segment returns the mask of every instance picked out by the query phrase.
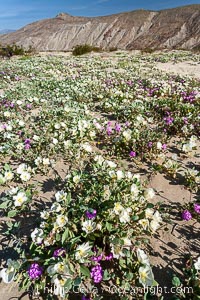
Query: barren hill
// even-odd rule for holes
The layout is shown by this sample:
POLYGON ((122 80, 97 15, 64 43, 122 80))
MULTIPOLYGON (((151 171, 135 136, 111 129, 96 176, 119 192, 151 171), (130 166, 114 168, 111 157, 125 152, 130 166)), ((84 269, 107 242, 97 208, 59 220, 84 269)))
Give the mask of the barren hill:
POLYGON ((96 17, 77 17, 64 13, 59 14, 55 18, 42 20, 28 25, 12 33, 0 36, 0 43, 5 45, 14 43, 26 47, 31 46, 41 51, 54 50, 70 50, 76 45, 85 43, 105 48, 116 47, 122 49, 142 49, 147 47, 154 48, 180 48, 191 49, 200 47, 200 5, 191 5, 177 8, 158 11, 152 11, 140 10, 121 13, 108 16, 96 17))

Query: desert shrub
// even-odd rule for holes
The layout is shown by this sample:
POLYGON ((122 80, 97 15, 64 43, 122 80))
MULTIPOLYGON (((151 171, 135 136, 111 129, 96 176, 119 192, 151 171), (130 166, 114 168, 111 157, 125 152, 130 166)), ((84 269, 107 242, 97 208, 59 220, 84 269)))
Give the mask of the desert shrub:
POLYGON ((92 51, 92 46, 86 44, 84 45, 79 45, 75 46, 72 52, 72 54, 76 56, 81 55, 88 53, 92 51))
POLYGON ((142 49, 142 54, 152 54, 155 50, 151 48, 147 47, 147 48, 142 49))
POLYGON ((110 47, 109 50, 109 52, 113 52, 118 50, 117 47, 110 47))
POLYGON ((89 45, 85 44, 83 45, 79 45, 75 46, 72 52, 72 54, 76 56, 81 55, 92 52, 92 51, 97 52, 99 52, 103 50, 99 47, 89 45))
POLYGON ((36 50, 31 46, 29 46, 28 50, 26 50, 21 46, 20 46, 13 44, 14 45, 0 46, 0 54, 1 56, 10 58, 11 57, 14 55, 19 55, 19 56, 35 54, 36 52, 36 50))

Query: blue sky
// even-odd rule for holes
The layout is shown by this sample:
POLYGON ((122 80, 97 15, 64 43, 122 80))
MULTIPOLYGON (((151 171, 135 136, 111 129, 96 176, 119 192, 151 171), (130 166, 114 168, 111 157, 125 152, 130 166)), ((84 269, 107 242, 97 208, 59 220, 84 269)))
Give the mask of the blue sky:
POLYGON ((134 1, 136 0, 66 0, 0 0, 0 29, 17 29, 35 21, 46 18, 50 18, 55 16, 61 12, 66 12, 72 15, 77 16, 95 16, 106 15, 114 13, 139 9, 160 10, 162 9, 192 4, 199 4, 200 1, 192 0, 146 0, 134 1))

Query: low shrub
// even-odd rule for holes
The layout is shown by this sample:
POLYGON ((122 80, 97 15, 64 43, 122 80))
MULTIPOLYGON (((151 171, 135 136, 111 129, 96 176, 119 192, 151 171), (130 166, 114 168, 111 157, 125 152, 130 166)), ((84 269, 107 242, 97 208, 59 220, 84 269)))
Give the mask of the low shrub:
POLYGON ((103 50, 99 47, 89 45, 85 44, 83 45, 79 45, 75 46, 72 52, 73 55, 76 56, 81 55, 92 52, 92 51, 97 52, 99 52, 103 50))

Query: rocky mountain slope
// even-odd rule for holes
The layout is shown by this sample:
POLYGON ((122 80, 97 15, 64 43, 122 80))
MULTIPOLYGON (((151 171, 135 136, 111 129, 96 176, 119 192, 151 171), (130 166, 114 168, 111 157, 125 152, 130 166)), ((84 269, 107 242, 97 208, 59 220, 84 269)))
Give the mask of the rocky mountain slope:
POLYGON ((7 34, 15 31, 16 30, 8 29, 2 29, 1 31, 0 29, 0 34, 7 34))
POLYGON ((27 47, 31 46, 41 51, 56 50, 60 51, 65 50, 70 50, 76 45, 85 43, 105 48, 116 47, 120 49, 143 49, 148 47, 153 48, 180 48, 191 49, 200 47, 200 5, 191 5, 177 8, 158 11, 152 11, 140 10, 121 13, 108 16, 96 17, 77 17, 64 13, 60 14, 54 18, 42 20, 28 25, 12 33, 0 36, 0 43, 6 45, 15 43, 27 47))

